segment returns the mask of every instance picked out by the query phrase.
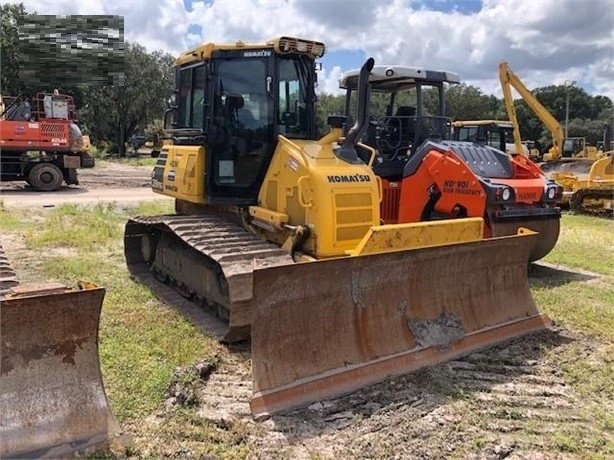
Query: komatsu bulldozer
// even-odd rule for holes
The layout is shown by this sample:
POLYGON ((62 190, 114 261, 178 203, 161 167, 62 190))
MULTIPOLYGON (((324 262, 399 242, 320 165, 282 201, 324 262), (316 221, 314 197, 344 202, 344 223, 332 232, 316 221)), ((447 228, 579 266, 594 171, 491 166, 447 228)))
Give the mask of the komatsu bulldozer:
POLYGON ((522 228, 513 236, 484 239, 482 217, 389 225, 382 224, 380 209, 384 185, 372 169, 376 151, 356 141, 368 122, 369 74, 375 62, 367 59, 359 76, 357 121, 344 136, 345 116, 329 117, 330 132, 318 139, 315 130, 315 60, 325 52, 323 43, 283 36, 263 43, 205 44, 181 54, 175 62, 178 97, 174 125, 168 129, 173 144, 163 147, 151 177, 154 191, 176 198, 176 215, 134 217, 125 224, 125 254, 129 270, 136 279, 150 284, 157 291, 156 283, 165 282, 228 323, 220 339, 226 343, 250 338, 254 393, 250 404, 253 414, 269 413, 351 391, 367 384, 433 364, 545 327, 549 322, 537 309, 528 288, 527 263, 538 234, 522 228))
POLYGON ((117 424, 108 406, 101 375, 98 351, 98 326, 105 290, 90 283, 79 283, 79 290, 72 290, 59 283, 20 284, 0 246, 0 458, 64 458, 76 451, 93 447, 107 440, 108 435, 117 429, 117 424))
MULTIPOLYGON (((460 80, 456 73, 403 66, 375 66, 370 76, 370 88, 382 107, 379 114, 374 112, 363 141, 377 150, 377 158, 373 168, 383 183, 382 218, 386 224, 404 223, 463 217, 483 217, 485 222, 484 237, 514 235, 522 226, 540 233, 530 255, 530 261, 539 260, 551 251, 558 239, 561 213, 555 202, 561 198, 562 188, 552 180, 548 180, 536 165, 523 155, 505 154, 505 145, 490 146, 488 137, 464 137, 449 141, 451 124, 445 113, 444 84, 457 84, 460 80), (427 114, 423 96, 429 91, 437 94, 436 112, 427 114)), ((357 87, 359 70, 346 72, 340 79, 340 87, 346 90, 346 116, 353 116, 351 102, 357 87)), ((485 135, 487 131, 475 129, 475 134, 485 135)))

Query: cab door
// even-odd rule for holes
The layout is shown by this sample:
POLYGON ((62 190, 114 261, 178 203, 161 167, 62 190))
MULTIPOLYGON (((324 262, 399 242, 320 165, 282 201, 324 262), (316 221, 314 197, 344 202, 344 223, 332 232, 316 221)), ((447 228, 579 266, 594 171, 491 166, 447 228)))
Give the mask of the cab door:
POLYGON ((248 205, 256 203, 259 190, 272 156, 275 143, 275 119, 274 56, 273 50, 264 50, 243 50, 219 52, 214 54, 211 79, 212 97, 211 117, 208 122, 207 137, 206 192, 211 202, 223 202, 248 205))

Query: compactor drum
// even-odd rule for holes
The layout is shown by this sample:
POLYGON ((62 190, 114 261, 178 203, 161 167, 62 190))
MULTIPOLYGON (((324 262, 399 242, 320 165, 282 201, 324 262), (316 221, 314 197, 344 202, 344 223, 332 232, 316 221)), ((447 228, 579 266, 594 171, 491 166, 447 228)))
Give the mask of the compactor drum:
POLYGON ((152 175, 152 190, 175 197, 177 215, 138 217, 128 220, 125 231, 125 255, 129 270, 137 280, 154 283, 153 292, 164 292, 157 284, 164 281, 229 324, 220 338, 228 343, 251 337, 254 387, 253 413, 268 413, 352 390, 367 383, 438 362, 546 326, 548 320, 539 314, 529 292, 526 267, 537 235, 524 227, 509 237, 485 239, 483 217, 383 225, 380 210, 384 185, 373 169, 375 150, 356 141, 368 122, 369 74, 374 65, 370 58, 359 72, 357 123, 343 136, 345 117, 330 117, 330 132, 318 140, 315 130, 315 59, 324 53, 324 44, 284 36, 262 44, 205 44, 182 54, 176 61, 177 81, 181 88, 173 129, 166 129, 174 144, 163 147, 152 175))
POLYGON ((103 442, 117 426, 108 404, 103 385, 98 356, 98 325, 105 290, 83 282, 78 290, 71 290, 58 283, 20 285, 13 279, 10 287, 5 285, 0 296, 0 415, 0 458, 64 457, 77 450, 81 450, 103 442))

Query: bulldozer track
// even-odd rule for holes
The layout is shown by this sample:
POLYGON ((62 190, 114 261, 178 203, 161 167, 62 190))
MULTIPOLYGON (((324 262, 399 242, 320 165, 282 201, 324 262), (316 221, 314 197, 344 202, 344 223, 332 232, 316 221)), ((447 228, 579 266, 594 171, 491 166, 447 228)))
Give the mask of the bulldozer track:
POLYGON ((275 245, 265 241, 236 224, 216 215, 199 215, 191 216, 173 215, 171 216, 135 217, 126 224, 125 244, 126 258, 129 270, 134 277, 143 279, 150 287, 161 282, 171 285, 186 298, 200 304, 210 312, 229 323, 224 333, 217 331, 214 335, 227 343, 249 339, 250 332, 253 271, 258 268, 294 263, 290 255, 275 245), (154 277, 143 277, 147 272, 154 273, 158 280, 154 281, 154 277))
POLYGON ((0 244, 0 295, 7 293, 11 288, 19 284, 15 273, 5 254, 2 246, 0 244))
POLYGON ((571 196, 570 203, 570 210, 576 213, 607 217, 612 217, 614 214, 614 210, 598 206, 588 206, 584 205, 584 199, 603 200, 614 200, 614 190, 611 188, 584 188, 578 190, 571 196))

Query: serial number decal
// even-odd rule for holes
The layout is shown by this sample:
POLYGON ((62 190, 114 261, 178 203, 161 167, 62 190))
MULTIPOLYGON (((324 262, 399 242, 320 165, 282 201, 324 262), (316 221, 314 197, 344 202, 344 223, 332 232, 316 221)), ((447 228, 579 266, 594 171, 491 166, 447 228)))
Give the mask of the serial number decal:
POLYGON ((354 175, 327 175, 327 179, 329 183, 334 183, 367 182, 371 181, 370 175, 356 174, 354 175))
POLYGON ((293 157, 289 157, 288 161, 287 162, 287 166, 291 168, 292 170, 297 171, 299 167, 298 161, 293 157))
POLYGON ((451 180, 444 180, 443 191, 445 193, 454 193, 462 195, 480 196, 482 193, 482 191, 478 189, 469 188, 470 184, 469 181, 465 181, 461 180, 457 181, 451 180))

